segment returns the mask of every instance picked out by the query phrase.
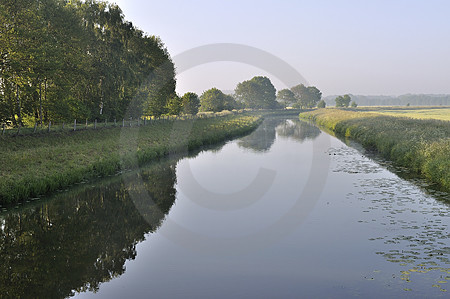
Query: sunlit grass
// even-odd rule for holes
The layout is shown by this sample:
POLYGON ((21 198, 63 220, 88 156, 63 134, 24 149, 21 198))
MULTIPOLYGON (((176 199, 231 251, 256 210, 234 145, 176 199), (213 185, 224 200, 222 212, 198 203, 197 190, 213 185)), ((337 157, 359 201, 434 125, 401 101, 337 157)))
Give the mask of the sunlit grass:
POLYGON ((441 120, 450 121, 450 107, 433 107, 429 108, 419 107, 380 107, 372 108, 374 107, 367 108, 363 107, 357 110, 360 111, 371 111, 369 112, 385 115, 406 117, 410 118, 419 119, 434 119, 441 120))
POLYGON ((2 152, 0 156, 0 204, 6 204, 16 202, 30 197, 34 197, 64 188, 70 185, 95 178, 114 174, 124 169, 132 168, 157 158, 173 153, 179 153, 206 145, 216 143, 238 135, 244 134, 257 127, 261 120, 261 116, 239 115, 227 115, 220 117, 207 119, 157 122, 152 125, 138 127, 116 128, 76 131, 67 131, 19 136, 4 136, 0 141, 2 152))
POLYGON ((450 122, 442 120, 430 119, 417 119, 384 115, 374 112, 361 112, 337 109, 319 109, 313 112, 301 113, 299 117, 315 121, 318 125, 326 127, 340 136, 348 137, 359 141, 364 147, 374 149, 381 153, 384 157, 393 161, 400 165, 414 170, 445 189, 450 191, 450 122))

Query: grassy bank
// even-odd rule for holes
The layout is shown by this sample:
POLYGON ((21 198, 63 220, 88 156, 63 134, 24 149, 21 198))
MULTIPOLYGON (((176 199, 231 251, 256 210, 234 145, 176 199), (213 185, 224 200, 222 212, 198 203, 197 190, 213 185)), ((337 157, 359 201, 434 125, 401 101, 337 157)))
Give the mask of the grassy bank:
POLYGON ((31 197, 35 197, 68 187, 68 186, 98 177, 112 175, 125 169, 130 169, 171 153, 178 153, 215 143, 247 133, 257 127, 261 121, 261 117, 246 115, 228 115, 223 117, 204 119, 160 122, 147 126, 127 128, 113 128, 92 130, 57 132, 49 134, 37 134, 17 137, 9 136, 0 139, 0 144, 2 151, 0 158, 0 204, 4 205, 14 203, 31 197))
POLYGON ((386 158, 392 160, 398 165, 407 167, 422 175, 431 181, 439 185, 446 191, 450 191, 450 122, 446 121, 430 119, 417 119, 384 115, 376 113, 349 111, 337 109, 319 109, 314 111, 300 114, 301 118, 310 120, 333 131, 335 135, 349 137, 359 142, 366 148, 376 150, 386 158))

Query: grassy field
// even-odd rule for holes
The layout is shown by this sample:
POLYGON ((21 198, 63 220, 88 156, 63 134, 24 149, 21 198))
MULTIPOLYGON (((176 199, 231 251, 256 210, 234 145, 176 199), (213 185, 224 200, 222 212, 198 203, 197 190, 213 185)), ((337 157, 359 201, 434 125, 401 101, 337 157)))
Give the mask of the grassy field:
POLYGON ((417 119, 434 119, 441 120, 450 121, 450 107, 426 107, 428 108, 420 107, 362 107, 357 109, 357 111, 363 111, 385 115, 405 117, 417 119))
MULTIPOLYGON (((361 143, 365 148, 374 149, 381 153, 384 157, 393 161, 398 165, 410 168, 440 186, 446 191, 450 191, 450 122, 436 119, 420 119, 383 115, 375 111, 371 112, 365 111, 355 111, 327 108, 299 114, 301 118, 310 120, 333 131, 335 135, 349 137, 361 143)), ((421 112, 417 109, 415 113, 421 112)))
POLYGON ((0 156, 0 205, 11 204, 32 197, 36 197, 57 190, 65 188, 71 185, 98 177, 112 175, 125 169, 130 169, 157 158, 173 153, 179 153, 206 145, 216 143, 240 135, 247 133, 257 127, 262 120, 260 116, 240 114, 206 119, 159 122, 152 125, 138 127, 114 128, 100 128, 96 130, 66 131, 18 136, 4 136, 0 141, 2 152, 0 156))

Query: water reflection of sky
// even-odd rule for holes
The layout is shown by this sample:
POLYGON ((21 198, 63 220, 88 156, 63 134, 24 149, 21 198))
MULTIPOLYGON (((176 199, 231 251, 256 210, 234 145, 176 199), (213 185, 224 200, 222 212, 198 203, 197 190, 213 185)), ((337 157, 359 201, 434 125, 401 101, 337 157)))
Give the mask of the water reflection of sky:
POLYGON ((126 297, 142 298, 153 297, 162 298, 185 297, 191 298, 268 297, 349 297, 360 296, 365 298, 394 297, 445 297, 450 278, 449 205, 444 201, 450 194, 429 189, 420 179, 405 180, 392 172, 398 172, 387 162, 364 156, 361 149, 356 149, 306 123, 297 120, 273 119, 266 122, 251 135, 190 157, 151 165, 136 173, 129 173, 125 182, 118 177, 58 194, 55 198, 1 215, 0 222, 3 290, 7 290, 9 295, 23 295, 25 290, 38 290, 40 294, 70 294, 70 290, 82 291, 77 297, 119 298, 126 297), (307 193, 303 193, 314 168, 319 168, 325 175, 308 182, 313 185, 324 183, 319 200, 309 205, 307 193), (152 199, 129 196, 130 192, 148 194, 152 199), (257 189, 244 192, 249 185, 257 189), (178 234, 180 226, 187 234, 178 234), (10 282, 13 273, 17 284, 10 282), (40 277, 49 283, 43 284, 40 277))

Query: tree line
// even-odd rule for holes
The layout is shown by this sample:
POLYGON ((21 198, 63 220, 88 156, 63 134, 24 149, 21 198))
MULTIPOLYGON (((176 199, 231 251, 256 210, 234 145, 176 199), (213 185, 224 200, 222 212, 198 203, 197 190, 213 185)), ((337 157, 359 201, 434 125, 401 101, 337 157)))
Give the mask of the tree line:
POLYGON ((234 91, 234 95, 228 95, 215 88, 210 89, 204 92, 200 97, 200 111, 215 111, 250 108, 251 109, 283 109, 289 106, 296 108, 312 108, 317 106, 321 99, 322 94, 319 89, 313 86, 308 87, 302 84, 297 85, 289 89, 284 89, 277 91, 269 78, 262 76, 256 76, 251 79, 238 83, 234 91))
POLYGON ((180 96, 176 94, 175 67, 167 50, 159 37, 146 34, 124 19, 123 13, 117 5, 94 0, 1 0, 0 5, 0 123, 5 123, 18 127, 28 124, 79 120, 100 121, 133 117, 188 114, 195 114, 200 111, 218 111, 248 108, 255 109, 280 109, 291 105, 297 108, 314 108, 321 99, 322 94, 315 86, 306 87, 302 84, 277 92, 269 78, 257 76, 237 84, 233 95, 225 94, 217 88, 211 88, 200 95, 190 92, 180 96))
POLYGON ((0 122, 8 122, 16 126, 23 125, 27 119, 32 119, 41 123, 47 120, 60 121, 78 119, 118 119, 126 116, 139 116, 144 114, 159 115, 166 112, 169 100, 175 96, 175 70, 169 54, 159 37, 145 34, 131 23, 125 20, 122 11, 117 5, 91 0, 1 0, 0 5, 0 122))

